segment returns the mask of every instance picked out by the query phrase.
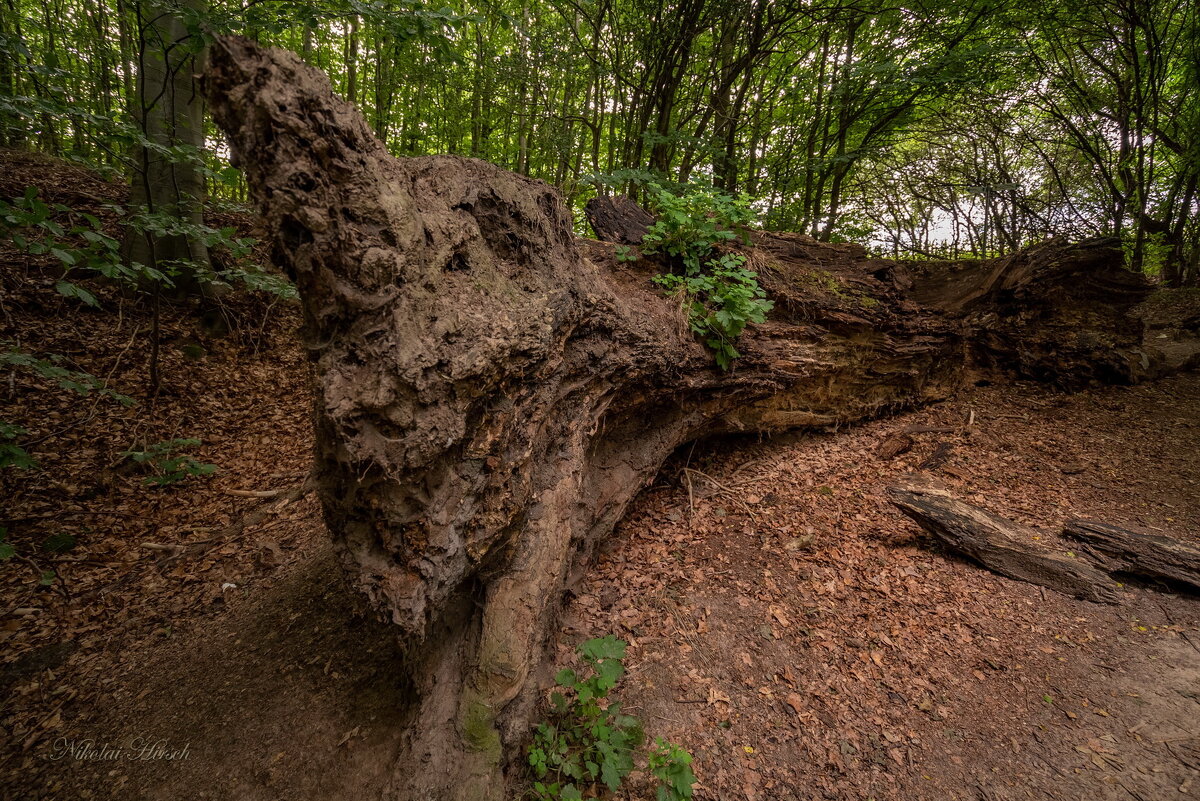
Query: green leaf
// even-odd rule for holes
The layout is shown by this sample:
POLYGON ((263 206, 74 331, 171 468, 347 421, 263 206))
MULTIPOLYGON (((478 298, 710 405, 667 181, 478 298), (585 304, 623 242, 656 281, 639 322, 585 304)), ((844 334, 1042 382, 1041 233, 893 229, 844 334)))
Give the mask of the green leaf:
POLYGON ((64 532, 58 532, 51 535, 44 540, 42 544, 42 549, 50 553, 64 553, 73 549, 76 545, 76 538, 71 534, 64 532))
POLYGON ((624 659, 627 643, 611 635, 607 636, 587 641, 580 646, 578 650, 582 656, 590 661, 605 659, 624 659))
POLYGON ((78 299, 89 306, 96 307, 100 305, 96 297, 86 290, 73 283, 66 281, 60 280, 55 283, 56 290, 65 297, 78 299))

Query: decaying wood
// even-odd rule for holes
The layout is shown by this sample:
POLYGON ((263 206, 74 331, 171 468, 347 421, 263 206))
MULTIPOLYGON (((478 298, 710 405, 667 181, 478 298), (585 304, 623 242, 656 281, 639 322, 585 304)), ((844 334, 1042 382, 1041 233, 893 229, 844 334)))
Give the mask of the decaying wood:
POLYGON ((654 222, 654 217, 628 196, 599 196, 587 201, 585 212, 588 222, 599 240, 622 245, 640 245, 648 227, 654 222))
POLYGON ((968 355, 976 367, 1012 372, 1018 375, 1075 389, 1093 382, 1133 384, 1162 372, 1163 354, 1145 344, 1142 321, 1130 312, 1152 292, 1152 286, 1144 276, 1124 269, 1119 240, 1098 238, 1076 243, 1056 238, 998 259, 919 263, 912 267, 913 287, 908 295, 925 307, 939 309, 962 320, 969 332, 968 355))
MULTIPOLYGON (((912 283, 901 265, 868 259, 860 247, 823 244, 798 235, 757 233, 746 255, 775 304, 770 320, 741 336, 735 370, 722 373, 687 329, 678 300, 662 296, 651 282, 653 263, 616 264, 611 245, 575 239, 570 215, 555 189, 481 161, 456 157, 392 158, 351 105, 334 97, 326 78, 292 54, 225 37, 214 44, 204 90, 263 217, 275 261, 293 277, 304 305, 306 342, 317 374, 315 476, 328 528, 348 572, 408 647, 396 676, 413 690, 390 796, 399 799, 499 799, 505 792, 504 769, 526 735, 536 693, 530 676, 542 659, 567 583, 676 447, 705 435, 733 431, 775 431, 859 420, 949 396, 963 380, 963 325, 944 311, 924 308, 903 294, 912 283)), ((1105 590, 1069 563, 1025 558, 997 536, 981 556, 1105 600, 1105 590)))
POLYGON ((1081 543, 1080 548, 1109 573, 1135 575, 1155 579, 1163 579, 1190 587, 1193 591, 1200 591, 1200 549, 1175 539, 1158 535, 1138 532, 1100 522, 1076 519, 1067 523, 1063 530, 1063 535, 1081 543))
POLYGON ((1003 576, 1037 585, 1084 600, 1106 603, 1119 603, 1118 591, 1109 577, 1082 560, 1042 549, 1035 544, 1037 531, 968 503, 955 499, 942 490, 913 487, 895 487, 887 490, 892 503, 950 549, 1003 576))
MULTIPOLYGON (((1153 289, 1146 277, 1124 269, 1120 241, 1107 237, 1075 243, 1055 238, 1004 257, 983 260, 931 261, 905 264, 868 257, 862 245, 822 243, 802 235, 756 232, 752 238, 759 257, 752 265, 761 272, 777 260, 801 261, 811 267, 811 294, 850 294, 865 275, 891 286, 916 308, 935 310, 960 323, 967 346, 962 355, 973 369, 1001 371, 1074 389, 1092 383, 1135 383, 1183 365, 1172 363, 1163 349, 1144 342, 1143 323, 1131 312, 1153 289)), ((626 197, 619 204, 601 203, 584 209, 598 236, 614 243, 630 244, 653 218, 626 197)))
POLYGON ((912 437, 903 432, 895 432, 882 441, 877 450, 877 455, 884 460, 890 460, 901 454, 908 452, 912 448, 914 443, 912 437))

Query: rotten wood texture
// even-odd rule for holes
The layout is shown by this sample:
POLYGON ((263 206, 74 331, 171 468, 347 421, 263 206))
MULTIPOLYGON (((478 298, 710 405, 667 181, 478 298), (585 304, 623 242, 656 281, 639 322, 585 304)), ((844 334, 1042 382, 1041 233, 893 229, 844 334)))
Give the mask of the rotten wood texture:
POLYGON ((585 207, 585 215, 596 236, 599 240, 627 246, 640 245, 648 228, 656 218, 627 196, 618 196, 598 196, 588 201, 585 207))
POLYGON ((877 452, 878 457, 884 460, 890 460, 898 456, 911 450, 914 444, 912 437, 902 432, 895 432, 880 443, 877 452))
POLYGON ((918 263, 911 266, 914 285, 908 295, 919 303, 961 319, 969 332, 969 356, 976 367, 1007 372, 1073 389, 1092 383, 1135 383, 1163 373, 1164 355, 1144 342, 1144 322, 1130 312, 1154 289, 1145 276, 1125 270, 1119 239, 1098 238, 1076 243, 1056 238, 997 259, 918 263))
POLYGON ((965 556, 987 568, 1006 577, 1030 583, 1085 600, 1103 603, 1119 603, 1119 596, 1115 586, 1109 577, 1082 560, 1044 550, 1036 544, 1037 531, 968 503, 955 499, 942 490, 918 487, 894 487, 887 490, 891 502, 952 551, 965 556))
POLYGON ((1189 587, 1192 591, 1200 592, 1200 549, 1172 538, 1135 531, 1095 521, 1076 519, 1068 522, 1063 530, 1063 535, 1080 543, 1080 548, 1110 574, 1125 574, 1170 581, 1189 587))
MULTIPOLYGON (((1075 389, 1094 383, 1134 383, 1180 368, 1162 348, 1145 343, 1142 321, 1131 312, 1154 288, 1144 276, 1126 270, 1119 240, 1100 238, 1074 243, 1057 238, 995 259, 901 263, 869 257, 861 245, 824 243, 803 235, 754 232, 752 269, 769 272, 775 260, 788 259, 809 265, 810 294, 853 294, 864 274, 892 287, 917 309, 938 311, 961 325, 968 345, 963 354, 972 368, 1012 374, 1075 389)), ((620 244, 631 244, 631 230, 639 237, 654 218, 626 197, 620 204, 591 204, 584 210, 600 238, 620 244)))
POLYGON ((735 370, 722 373, 689 331, 679 304, 654 289, 652 263, 617 264, 612 245, 574 238, 569 212, 554 188, 481 161, 450 156, 396 159, 376 140, 356 109, 333 94, 326 78, 292 54, 222 37, 214 45, 204 90, 265 222, 275 261, 294 279, 301 296, 317 386, 315 476, 328 530, 352 579, 395 627, 408 655, 396 674, 413 692, 388 798, 497 799, 505 795, 505 769, 519 754, 537 697, 535 680, 570 576, 578 572, 674 449, 705 434, 835 425, 947 397, 962 383, 964 345, 959 322, 905 298, 906 271, 898 265, 866 259, 861 247, 823 244, 792 234, 756 234, 746 256, 776 305, 769 321, 742 336, 735 370))

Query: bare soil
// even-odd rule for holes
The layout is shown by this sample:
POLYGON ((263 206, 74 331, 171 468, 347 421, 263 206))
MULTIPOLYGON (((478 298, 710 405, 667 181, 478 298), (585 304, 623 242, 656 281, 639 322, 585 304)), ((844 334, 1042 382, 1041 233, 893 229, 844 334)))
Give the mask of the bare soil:
POLYGON ((945 404, 845 431, 760 442, 712 444, 682 456, 641 499, 571 605, 561 636, 560 661, 574 642, 614 631, 634 642, 624 699, 653 732, 680 741, 695 754, 706 797, 761 799, 1095 799, 1200 798, 1200 632, 1200 603, 1158 588, 1125 584, 1120 606, 1091 604, 1005 579, 936 550, 921 531, 888 505, 883 490, 912 471, 931 475, 962 497, 1039 528, 1045 544, 1069 550, 1054 534, 1074 515, 1108 520, 1195 541, 1200 538, 1200 377, 1190 373, 1147 386, 1099 389, 1066 396, 1029 384, 977 388, 945 404), (914 435, 914 449, 888 462, 875 450, 892 432, 914 426, 954 430, 914 435))
MULTIPOLYGON (((560 665, 582 639, 613 633, 630 642, 629 675, 616 692, 649 732, 678 741, 694 753, 702 799, 1200 799, 1200 603, 1157 587, 1126 583, 1119 607, 1092 605, 1001 578, 938 550, 885 500, 884 488, 908 473, 921 472, 974 502, 1038 528, 1045 543, 1066 550, 1054 535, 1065 518, 1082 516, 1200 541, 1200 375, 1191 373, 1132 388, 1108 387, 1065 395, 1031 383, 976 387, 945 403, 846 430, 704 443, 684 448, 637 501, 593 568, 575 587, 558 636, 560 665), (916 426, 913 449, 889 460, 876 453, 892 432, 916 426)), ((392 632, 366 612, 332 556, 314 498, 303 490, 311 452, 310 391, 295 308, 259 298, 229 298, 217 310, 233 332, 216 337, 188 305, 164 311, 163 390, 153 399, 146 392, 148 309, 100 288, 104 310, 81 311, 54 293, 50 265, 28 261, 0 244, 3 328, 0 338, 26 352, 59 354, 139 402, 129 409, 94 395, 81 398, 21 371, 5 372, 0 419, 25 425, 40 471, 0 474, 8 539, 20 555, 0 564, 1 797, 15 799, 360 799, 386 796, 402 733, 394 721, 407 696, 392 632), (198 459, 221 467, 216 476, 152 490, 118 455, 133 445, 176 437, 199 437, 198 459), (40 546, 57 531, 75 535, 77 547, 56 556, 40 546), (49 568, 59 577, 46 588, 37 579, 49 568)), ((5 174, 54 187, 74 206, 110 191, 51 164, 5 174)), ((651 797, 647 782, 635 776, 626 797, 651 797)))

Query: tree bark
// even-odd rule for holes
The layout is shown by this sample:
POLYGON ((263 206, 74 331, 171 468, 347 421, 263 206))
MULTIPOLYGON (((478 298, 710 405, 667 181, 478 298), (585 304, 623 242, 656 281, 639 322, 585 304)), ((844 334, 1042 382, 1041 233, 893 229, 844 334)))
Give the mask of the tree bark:
MULTIPOLYGON (((204 146, 204 100, 194 78, 204 67, 204 51, 200 49, 179 16, 164 7, 151 4, 144 7, 147 18, 139 18, 139 57, 134 112, 145 137, 156 147, 138 147, 138 164, 131 183, 130 206, 157 215, 166 215, 196 226, 203 224, 204 179, 197 164, 190 159, 166 155, 157 148, 191 147, 198 151, 204 146)), ((176 273, 175 284, 180 293, 196 290, 196 269, 208 266, 209 258, 206 245, 195 237, 184 234, 159 235, 130 228, 123 248, 129 260, 169 273, 176 273)))
POLYGON ((1200 591, 1200 549, 1172 538, 1138 532, 1099 522, 1084 520, 1072 520, 1064 527, 1063 535, 1081 543, 1081 549, 1109 573, 1134 575, 1186 585, 1194 592, 1200 591))
POLYGON ((315 469, 327 526, 350 576, 393 623, 409 654, 397 672, 414 690, 391 798, 502 798, 505 770, 520 752, 538 692, 534 679, 570 581, 674 449, 701 436, 730 431, 774 431, 863 419, 948 396, 962 381, 964 339, 962 322, 903 297, 908 274, 894 263, 867 260, 860 248, 822 244, 801 236, 760 234, 745 254, 776 304, 768 322, 741 336, 735 369, 723 373, 689 332, 679 303, 654 289, 651 263, 617 264, 612 245, 574 238, 569 213, 554 188, 481 161, 454 157, 392 158, 350 104, 334 97, 326 78, 291 54, 224 37, 214 47, 205 90, 263 216, 276 262, 294 277, 304 303, 307 343, 317 376, 315 469))
POLYGON ((624 195, 615 196, 598 196, 589 200, 586 205, 585 215, 598 240, 623 245, 640 245, 648 227, 654 223, 655 218, 629 197, 624 195))

